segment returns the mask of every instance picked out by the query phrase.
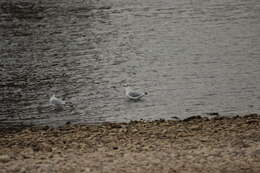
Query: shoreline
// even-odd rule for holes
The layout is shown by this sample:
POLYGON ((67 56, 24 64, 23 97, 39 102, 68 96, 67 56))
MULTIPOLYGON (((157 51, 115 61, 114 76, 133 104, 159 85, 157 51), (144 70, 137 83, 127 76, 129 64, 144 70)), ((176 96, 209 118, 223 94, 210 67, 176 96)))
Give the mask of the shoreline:
POLYGON ((231 119, 241 117, 239 118, 247 117, 260 116, 260 114, 256 113, 245 114, 237 115, 239 114, 233 115, 221 115, 216 112, 212 112, 214 113, 207 113, 204 115, 196 115, 181 119, 175 116, 170 119, 166 119, 148 120, 141 119, 139 120, 131 120, 128 122, 107 122, 87 123, 73 123, 70 121, 64 122, 63 125, 54 126, 50 125, 50 126, 43 124, 44 125, 24 124, 20 122, 1 122, 0 120, 0 131, 9 133, 10 132, 18 132, 27 129, 41 130, 54 129, 60 129, 69 127, 86 126, 99 126, 111 124, 130 124, 134 122, 139 122, 148 123, 160 121, 167 121, 182 122, 189 121, 194 119, 209 120, 214 119, 212 120, 221 119, 231 119))
POLYGON ((39 128, 33 127, 17 131, 0 131, 0 172, 89 172, 159 172, 253 172, 260 172, 260 114, 250 114, 250 115, 230 117, 217 116, 213 118, 209 118, 196 116, 183 120, 160 120, 145 122, 147 121, 133 121, 129 123, 104 123, 97 125, 67 125, 62 127, 54 128, 43 127, 39 128))

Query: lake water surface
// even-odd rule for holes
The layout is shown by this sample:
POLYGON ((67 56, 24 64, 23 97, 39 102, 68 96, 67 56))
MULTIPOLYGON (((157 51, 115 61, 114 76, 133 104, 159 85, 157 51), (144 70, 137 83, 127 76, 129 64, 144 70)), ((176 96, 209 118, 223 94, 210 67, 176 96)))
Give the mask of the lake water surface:
POLYGON ((75 123, 96 123, 110 121, 118 122, 143 119, 147 120, 160 119, 169 119, 176 116, 182 119, 194 115, 204 115, 211 112, 217 112, 222 115, 234 115, 260 112, 260 0, 127 0, 29 0, 25 1, 3 0, 0 3, 0 104, 0 125, 31 124, 60 125, 68 121, 75 123), (145 90, 150 94, 139 102, 130 102, 125 98, 122 85, 129 82, 134 88, 145 90), (48 100, 53 93, 69 102, 64 111, 58 112, 49 107, 48 100))

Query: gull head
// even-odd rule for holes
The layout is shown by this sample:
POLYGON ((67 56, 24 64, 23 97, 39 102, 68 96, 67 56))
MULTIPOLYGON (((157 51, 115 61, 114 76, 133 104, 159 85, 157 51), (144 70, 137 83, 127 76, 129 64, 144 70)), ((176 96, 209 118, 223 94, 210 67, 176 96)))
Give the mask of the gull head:
POLYGON ((129 87, 129 85, 127 84, 123 84, 124 89, 125 88, 129 87))
POLYGON ((123 84, 123 87, 127 93, 131 91, 132 90, 128 84, 123 84))

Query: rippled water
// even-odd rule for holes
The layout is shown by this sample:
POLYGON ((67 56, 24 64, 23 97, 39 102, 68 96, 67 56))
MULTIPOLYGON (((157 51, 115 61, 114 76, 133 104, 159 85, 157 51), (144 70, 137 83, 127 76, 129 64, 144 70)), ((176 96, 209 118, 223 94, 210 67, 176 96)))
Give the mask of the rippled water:
POLYGON ((163 118, 168 119, 175 116, 183 118, 193 115, 217 112, 223 115, 242 114, 260 112, 260 0, 149 0, 102 0, 98 1, 82 0, 58 0, 18 1, 2 0, 0 12, 0 30, 1 34, 0 51, 0 124, 41 124, 58 125, 68 121, 75 123, 92 123, 108 121, 125 121, 143 119, 149 120, 163 118), (148 91, 149 95, 140 102, 130 102, 125 99, 122 87, 123 83, 130 83, 133 87, 148 91), (48 106, 48 100, 53 93, 69 102, 64 111, 56 112, 48 106))

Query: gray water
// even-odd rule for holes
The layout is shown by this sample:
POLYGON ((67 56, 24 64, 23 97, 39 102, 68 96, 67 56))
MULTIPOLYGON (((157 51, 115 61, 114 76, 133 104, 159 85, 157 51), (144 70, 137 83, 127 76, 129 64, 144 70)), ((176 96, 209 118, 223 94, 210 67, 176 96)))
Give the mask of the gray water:
POLYGON ((0 124, 5 125, 20 124, 36 124, 59 125, 69 121, 73 123, 96 123, 110 121, 121 122, 143 119, 148 120, 161 119, 170 119, 175 116, 182 119, 195 115, 205 115, 211 112, 217 112, 222 115, 230 115, 254 113, 260 113, 260 0, 254 0, 126 0, 122 1, 116 0, 35 0, 19 1, 1 0, 0 24, 1 39, 0 44, 0 124), (139 102, 131 102, 126 99, 122 87, 123 83, 129 83, 135 88, 146 91, 150 94, 139 102), (52 93, 69 102, 64 111, 58 112, 49 107, 48 102, 52 93))

